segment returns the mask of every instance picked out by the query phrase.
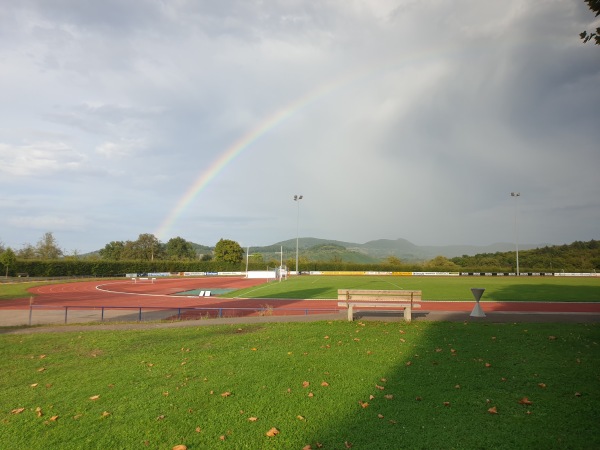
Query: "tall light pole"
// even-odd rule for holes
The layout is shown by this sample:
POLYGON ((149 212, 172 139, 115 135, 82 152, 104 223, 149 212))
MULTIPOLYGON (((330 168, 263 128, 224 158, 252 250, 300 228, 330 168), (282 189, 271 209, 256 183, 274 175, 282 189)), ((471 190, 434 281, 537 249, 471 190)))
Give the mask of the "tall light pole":
POLYGON ((299 240, 299 212, 300 202, 303 198, 303 196, 301 195, 294 195, 293 200, 297 202, 297 229, 296 250, 296 274, 298 275, 298 268, 299 244, 298 246, 299 240))
POLYGON ((518 192, 511 192, 511 197, 515 197, 515 207, 514 230, 515 235, 516 257, 516 275, 520 277, 519 266, 519 261, 518 240, 517 217, 517 207, 518 201, 517 203, 518 196, 519 198, 521 194, 518 192))

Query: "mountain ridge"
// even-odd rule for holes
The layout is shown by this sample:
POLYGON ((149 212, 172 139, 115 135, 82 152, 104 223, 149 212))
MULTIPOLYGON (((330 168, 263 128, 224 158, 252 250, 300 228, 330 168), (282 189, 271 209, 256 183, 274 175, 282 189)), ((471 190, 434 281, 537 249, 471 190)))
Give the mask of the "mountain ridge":
MULTIPOLYGON (((365 242, 363 244, 337 240, 307 237, 309 238, 298 238, 298 249, 304 254, 313 247, 327 244, 331 244, 344 247, 348 251, 363 254, 368 257, 379 260, 392 256, 407 261, 419 261, 428 260, 438 256, 443 256, 449 258, 466 255, 472 256, 477 254, 515 251, 515 244, 500 242, 484 246, 468 245, 420 246, 400 237, 396 240, 386 239, 379 239, 365 242)), ((288 252, 296 249, 296 239, 288 239, 268 246, 258 247, 252 247, 253 251, 263 253, 278 252, 282 246, 288 252)), ((526 250, 543 247, 548 244, 519 244, 519 250, 526 250)))

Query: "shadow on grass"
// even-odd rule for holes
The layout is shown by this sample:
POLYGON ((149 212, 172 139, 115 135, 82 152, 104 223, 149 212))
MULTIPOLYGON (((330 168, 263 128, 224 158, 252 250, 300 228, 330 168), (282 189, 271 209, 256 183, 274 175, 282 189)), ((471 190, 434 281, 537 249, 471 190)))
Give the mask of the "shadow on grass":
POLYGON ((330 426, 320 426, 317 433, 309 437, 311 445, 326 448, 366 448, 370 449, 411 448, 598 448, 600 437, 595 431, 598 408, 595 403, 598 393, 595 369, 574 363, 574 354, 591 362, 599 353, 591 344, 597 336, 597 328, 582 325, 581 333, 570 328, 563 330, 551 324, 442 324, 429 322, 412 324, 370 324, 389 336, 399 332, 395 345, 390 345, 386 354, 360 354, 350 363, 348 377, 352 378, 352 366, 384 367, 379 361, 396 360, 396 367, 386 374, 375 369, 363 381, 364 392, 355 398, 349 398, 350 410, 337 417, 332 410, 330 426), (589 392, 584 400, 574 392, 589 392), (530 404, 519 403, 522 398, 533 399, 530 404), (549 341, 549 332, 561 336, 549 341))
MULTIPOLYGON (((600 281, 597 286, 579 285, 541 284, 513 284, 497 288, 490 292, 484 292, 483 299, 498 301, 512 301, 516 300, 533 301, 557 301, 570 302, 591 301, 595 302, 600 301, 600 281)), ((483 285, 486 283, 479 283, 483 285)))

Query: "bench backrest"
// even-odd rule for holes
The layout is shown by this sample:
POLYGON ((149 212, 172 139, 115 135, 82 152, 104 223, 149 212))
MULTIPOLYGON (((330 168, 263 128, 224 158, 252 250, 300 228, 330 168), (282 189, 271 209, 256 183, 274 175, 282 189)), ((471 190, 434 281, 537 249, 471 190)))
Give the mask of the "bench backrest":
POLYGON ((339 289, 338 292, 338 301, 364 301, 375 302, 379 301, 384 302, 395 302, 393 301, 406 302, 421 301, 422 290, 373 290, 339 289))

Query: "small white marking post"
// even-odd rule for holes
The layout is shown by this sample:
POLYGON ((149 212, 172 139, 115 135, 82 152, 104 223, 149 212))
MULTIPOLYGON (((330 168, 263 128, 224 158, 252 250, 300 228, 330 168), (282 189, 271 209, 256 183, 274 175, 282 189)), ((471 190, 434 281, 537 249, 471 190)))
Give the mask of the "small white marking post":
POLYGON ((485 288, 471 288, 471 291, 475 299, 476 303, 470 315, 472 317, 478 317, 482 318, 486 316, 480 305, 480 300, 485 290, 485 288))

